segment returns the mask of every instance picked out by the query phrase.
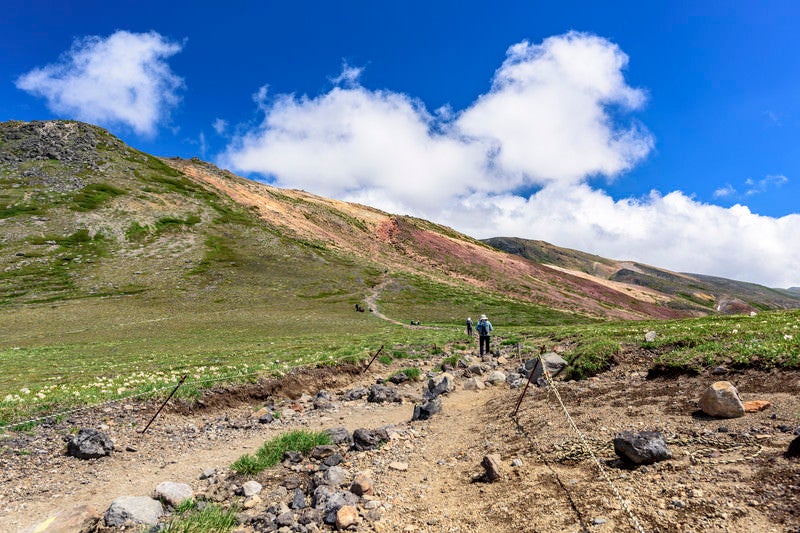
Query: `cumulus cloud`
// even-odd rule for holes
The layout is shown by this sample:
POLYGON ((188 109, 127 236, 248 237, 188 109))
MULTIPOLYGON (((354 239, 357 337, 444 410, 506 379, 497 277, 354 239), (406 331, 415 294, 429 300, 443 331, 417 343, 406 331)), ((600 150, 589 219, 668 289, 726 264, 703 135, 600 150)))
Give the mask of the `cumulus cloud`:
POLYGON ((755 215, 742 205, 726 208, 700 203, 678 190, 665 195, 655 191, 645 198, 616 199, 590 185, 592 177, 611 179, 645 159, 654 146, 653 136, 632 115, 646 103, 646 92, 628 85, 623 74, 629 59, 614 43, 593 35, 572 32, 533 44, 525 41, 509 47, 506 59, 494 74, 489 90, 463 111, 444 107, 431 113, 414 97, 385 90, 368 90, 359 84, 360 69, 345 65, 330 91, 317 96, 269 95, 265 85, 253 97, 265 117, 263 123, 234 139, 217 162, 235 170, 261 175, 278 186, 304 189, 318 194, 372 205, 391 212, 412 214, 443 223, 476 237, 511 236, 540 239, 618 259, 633 259, 676 270, 711 274, 781 286, 800 283, 792 278, 800 261, 798 214, 777 219, 755 215))
POLYGON ((225 120, 218 117, 212 124, 213 128, 218 135, 224 135, 226 131, 229 123, 225 120))
POLYGON ((180 101, 179 91, 184 85, 183 80, 172 72, 165 60, 182 50, 182 44, 171 42, 156 32, 136 33, 118 31, 106 38, 92 36, 76 40, 71 48, 56 63, 34 69, 16 79, 17 88, 46 99, 48 107, 54 112, 68 117, 100 124, 123 124, 131 128, 138 134, 150 136, 154 134, 159 124, 167 118, 169 113, 180 101))

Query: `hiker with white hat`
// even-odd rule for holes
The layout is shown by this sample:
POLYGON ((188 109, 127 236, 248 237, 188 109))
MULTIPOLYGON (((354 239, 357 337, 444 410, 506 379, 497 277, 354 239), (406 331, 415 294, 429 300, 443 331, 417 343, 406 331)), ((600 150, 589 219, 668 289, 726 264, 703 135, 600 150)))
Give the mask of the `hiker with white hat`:
POLYGON ((490 354, 490 336, 493 329, 492 325, 485 314, 482 314, 476 327, 479 337, 480 355, 490 354))

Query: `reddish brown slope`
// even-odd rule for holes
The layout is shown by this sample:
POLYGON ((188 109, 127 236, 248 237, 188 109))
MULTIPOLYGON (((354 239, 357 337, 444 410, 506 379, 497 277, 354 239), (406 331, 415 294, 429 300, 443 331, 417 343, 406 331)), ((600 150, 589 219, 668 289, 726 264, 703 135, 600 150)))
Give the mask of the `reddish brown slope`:
POLYGON ((529 301, 554 308, 593 316, 622 319, 674 318, 690 314, 658 304, 670 302, 669 296, 640 290, 585 275, 547 266, 521 257, 503 252, 447 228, 409 217, 395 216, 366 206, 324 198, 303 191, 280 189, 239 177, 197 160, 170 159, 164 161, 194 180, 223 193, 238 203, 256 211, 265 222, 286 236, 322 244, 331 249, 373 262, 383 269, 424 275, 444 283, 467 283, 521 300, 529 301))

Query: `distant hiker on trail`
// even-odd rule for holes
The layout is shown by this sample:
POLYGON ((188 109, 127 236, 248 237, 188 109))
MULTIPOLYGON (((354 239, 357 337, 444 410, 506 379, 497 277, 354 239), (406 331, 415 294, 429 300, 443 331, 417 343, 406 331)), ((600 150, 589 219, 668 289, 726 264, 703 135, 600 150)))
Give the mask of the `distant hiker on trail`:
POLYGON ((482 357, 485 353, 490 354, 490 336, 493 328, 486 315, 481 315, 481 316, 476 328, 479 335, 480 354, 482 357))
POLYGON ((472 337, 473 335, 473 324, 472 319, 468 317, 466 320, 466 330, 467 336, 472 337))

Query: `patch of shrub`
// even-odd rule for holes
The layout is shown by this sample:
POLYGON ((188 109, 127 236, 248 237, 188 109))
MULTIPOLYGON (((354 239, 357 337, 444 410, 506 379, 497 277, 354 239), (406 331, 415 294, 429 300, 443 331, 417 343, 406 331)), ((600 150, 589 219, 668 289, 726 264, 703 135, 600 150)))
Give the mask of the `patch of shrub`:
POLYGON ((294 451, 306 453, 316 446, 320 445, 333 444, 329 433, 299 430, 282 434, 264 443, 253 456, 246 454, 241 457, 231 465, 231 469, 240 474, 249 475, 258 473, 279 463, 287 451, 294 451))

